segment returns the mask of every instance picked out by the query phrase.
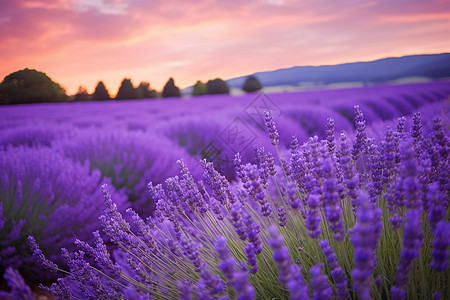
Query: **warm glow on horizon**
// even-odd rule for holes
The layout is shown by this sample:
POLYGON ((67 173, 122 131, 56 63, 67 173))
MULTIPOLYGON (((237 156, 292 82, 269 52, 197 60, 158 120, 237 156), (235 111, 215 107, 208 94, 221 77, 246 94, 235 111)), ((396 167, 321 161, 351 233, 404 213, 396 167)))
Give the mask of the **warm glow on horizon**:
POLYGON ((389 1, 385 0, 372 1, 358 0, 339 1, 327 0, 310 1, 272 0, 233 1, 204 0, 193 2, 179 1, 69 0, 6 0, 0 2, 0 80, 11 73, 28 67, 44 72, 67 89, 68 94, 76 93, 80 85, 92 92, 98 81, 102 80, 111 94, 115 95, 123 78, 130 78, 136 87, 141 81, 149 81, 151 87, 160 91, 169 77, 173 77, 177 85, 182 88, 192 85, 198 80, 206 81, 218 77, 226 79, 258 72, 304 65, 320 65, 372 60, 387 57, 420 54, 450 52, 450 1, 436 0, 389 1))

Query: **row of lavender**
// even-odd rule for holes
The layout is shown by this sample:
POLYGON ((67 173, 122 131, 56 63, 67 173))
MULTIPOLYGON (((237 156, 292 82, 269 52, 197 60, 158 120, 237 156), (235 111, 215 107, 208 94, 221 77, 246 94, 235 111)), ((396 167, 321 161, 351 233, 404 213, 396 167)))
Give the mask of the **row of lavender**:
MULTIPOLYGON (((367 135, 365 120, 360 109, 356 107, 356 130, 353 142, 342 131, 337 142, 334 119, 328 119, 326 139, 320 141, 315 135, 301 146, 295 136, 290 143, 290 159, 286 161, 279 155, 280 166, 274 163, 278 152, 279 135, 270 113, 266 113, 266 123, 270 142, 275 146, 267 151, 262 147, 255 150, 255 163, 244 163, 238 153, 234 159, 234 167, 239 178, 238 182, 229 182, 208 162, 202 161, 206 185, 195 181, 186 164, 179 160, 180 175, 166 179, 165 185, 149 183, 148 187, 153 198, 157 203, 154 216, 143 219, 131 209, 126 210, 133 223, 127 222, 118 211, 106 184, 102 186, 105 211, 100 218, 104 234, 116 247, 111 256, 98 231, 94 232, 94 246, 76 239, 77 251, 61 250, 68 267, 67 271, 48 260, 39 248, 33 235, 28 238, 37 260, 48 268, 66 274, 50 287, 40 286, 62 299, 84 298, 95 299, 256 299, 430 299, 441 299, 450 294, 449 257, 450 236, 449 209, 449 140, 439 118, 434 119, 431 131, 427 135, 423 130, 420 113, 415 114, 410 128, 405 127, 406 119, 399 117, 395 129, 387 126, 383 140, 377 141, 367 135)), ((31 293, 12 269, 8 269, 9 278, 15 294, 31 300, 31 293)))
POLYGON ((61 247, 71 247, 71 241, 76 237, 88 240, 93 229, 99 227, 98 214, 102 205, 99 194, 99 185, 110 183, 115 201, 121 210, 131 204, 126 201, 131 201, 135 210, 147 216, 153 209, 146 187, 149 180, 158 183, 175 174, 178 167, 173 163, 182 156, 196 179, 200 177, 204 169, 196 162, 201 158, 212 160, 230 178, 234 172, 232 160, 235 152, 241 152, 244 160, 254 163, 252 144, 271 145, 263 138, 260 114, 263 108, 269 108, 278 115, 277 121, 283 135, 280 150, 284 157, 288 151, 282 146, 289 144, 289 136, 295 133, 301 141, 306 141, 309 132, 325 137, 325 126, 317 124, 318 120, 326 121, 326 114, 336 119, 336 130, 352 131, 353 107, 355 103, 372 103, 364 108, 373 127, 368 130, 369 135, 378 135, 383 131, 376 128, 380 118, 386 120, 399 115, 412 113, 420 108, 424 117, 424 126, 430 128, 427 116, 436 114, 449 107, 442 101, 448 97, 449 86, 443 83, 397 87, 369 88, 358 90, 327 91, 311 93, 262 96, 247 96, 240 98, 213 97, 193 100, 152 104, 141 102, 122 104, 113 103, 109 106, 92 103, 77 107, 42 105, 5 108, 0 123, 2 127, 0 158, 2 174, 0 189, 1 202, 0 261, 3 270, 9 266, 19 268, 29 279, 42 278, 42 273, 30 260, 30 251, 24 242, 28 233, 36 236, 44 250, 52 259, 61 262, 58 252, 61 247), (230 142, 229 133, 242 130, 254 133, 244 139, 246 147, 242 144, 230 142), (210 118, 201 118, 195 114, 204 111, 206 106, 210 118), (226 154, 217 157, 211 149, 226 154))

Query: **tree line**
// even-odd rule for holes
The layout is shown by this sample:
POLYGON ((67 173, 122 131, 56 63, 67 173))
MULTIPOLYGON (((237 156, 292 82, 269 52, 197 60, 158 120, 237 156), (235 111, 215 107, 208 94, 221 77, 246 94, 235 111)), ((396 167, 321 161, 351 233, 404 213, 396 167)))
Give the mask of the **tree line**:
MULTIPOLYGON (((26 68, 7 75, 0 84, 0 104, 18 104, 50 102, 85 101, 139 99, 147 99, 164 97, 181 97, 180 89, 176 85, 174 79, 170 78, 164 86, 161 92, 156 91, 150 87, 150 83, 143 81, 136 88, 128 77, 123 79, 115 97, 111 96, 103 81, 98 82, 92 94, 90 94, 85 87, 80 86, 76 94, 69 96, 61 86, 44 73, 33 69, 26 68)), ((215 78, 204 83, 198 80, 193 87, 192 94, 194 96, 221 94, 229 94, 230 90, 226 82, 220 78, 215 78)), ((263 88, 259 81, 255 76, 252 75, 247 77, 241 89, 246 92, 255 92, 263 88)))

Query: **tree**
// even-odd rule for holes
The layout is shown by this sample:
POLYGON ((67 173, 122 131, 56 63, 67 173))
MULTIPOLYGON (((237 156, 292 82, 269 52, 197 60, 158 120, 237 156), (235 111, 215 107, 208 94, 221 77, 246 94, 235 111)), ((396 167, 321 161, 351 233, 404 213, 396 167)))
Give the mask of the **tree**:
POLYGON ((22 70, 17 71, 6 76, 0 85, 0 104, 23 104, 30 103, 53 102, 59 102, 66 101, 68 98, 64 89, 57 83, 48 77, 45 73, 32 69, 27 68, 22 70))
POLYGON ((108 91, 105 86, 103 82, 104 81, 99 81, 95 89, 93 94, 91 95, 91 99, 94 100, 110 100, 111 98, 108 91))
POLYGON ((205 95, 207 94, 207 89, 206 84, 198 80, 194 86, 192 95, 194 96, 205 95))
POLYGON ((171 77, 165 85, 162 92, 162 96, 165 97, 180 97, 181 95, 179 88, 175 85, 174 81, 175 80, 171 77))
POLYGON ((258 91, 262 89, 262 86, 258 79, 253 75, 249 75, 251 76, 248 76, 245 82, 242 87, 242 90, 246 92, 254 92, 258 91))
POLYGON ((131 79, 125 78, 122 82, 117 94, 115 98, 117 100, 133 99, 137 99, 138 95, 137 91, 133 86, 131 79))
POLYGON ((153 89, 150 88, 150 83, 146 82, 141 82, 139 86, 136 88, 137 92, 138 98, 142 98, 146 99, 151 98, 156 98, 158 97, 158 93, 153 89))
POLYGON ((213 80, 209 80, 206 85, 207 85, 207 90, 208 94, 229 94, 229 88, 225 81, 219 78, 217 78, 213 80))
POLYGON ((91 99, 90 95, 88 93, 86 88, 82 86, 79 86, 77 93, 77 94, 74 95, 74 101, 87 101, 91 99))

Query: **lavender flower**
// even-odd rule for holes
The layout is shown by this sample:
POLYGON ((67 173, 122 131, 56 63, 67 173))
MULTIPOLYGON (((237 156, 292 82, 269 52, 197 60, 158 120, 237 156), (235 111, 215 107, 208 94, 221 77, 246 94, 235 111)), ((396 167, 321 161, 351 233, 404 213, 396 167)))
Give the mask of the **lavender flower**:
POLYGON ((365 148, 367 140, 367 135, 365 131, 366 127, 366 122, 363 115, 362 111, 360 110, 359 106, 355 106, 356 114, 355 120, 356 134, 356 140, 354 144, 351 152, 353 161, 356 161, 365 148))
POLYGON ((255 294, 253 286, 248 282, 248 272, 242 269, 238 271, 235 269, 236 264, 230 257, 230 252, 226 245, 226 241, 224 237, 220 236, 215 244, 215 248, 221 261, 218 267, 222 272, 227 280, 227 283, 233 287, 238 293, 238 299, 242 300, 253 299, 255 298, 255 294))
POLYGON ((428 203, 428 218, 430 227, 432 232, 435 230, 436 226, 440 221, 444 220, 446 214, 446 210, 444 204, 444 200, 441 193, 439 191, 439 183, 436 182, 431 185, 428 192, 426 196, 426 203, 428 203))
POLYGON ((201 288, 206 287, 209 291, 209 295, 215 297, 219 296, 225 290, 225 286, 222 280, 219 278, 215 276, 208 270, 207 270, 205 265, 201 265, 200 268, 199 273, 201 278, 200 279, 196 286, 201 288))
POLYGON ((273 226, 269 228, 269 232, 271 237, 269 241, 269 245, 273 250, 273 258, 277 266, 279 275, 278 277, 279 281, 285 285, 289 290, 291 294, 291 299, 309 299, 307 286, 304 281, 299 269, 295 266, 291 264, 291 259, 289 255, 288 248, 284 246, 283 239, 282 235, 279 234, 277 228, 273 226))
POLYGON ((317 238, 321 235, 322 231, 320 227, 321 220, 320 209, 320 196, 316 194, 308 194, 307 198, 308 200, 309 210, 307 211, 306 218, 306 226, 309 230, 308 235, 313 238, 317 238))
POLYGON ((391 289, 394 298, 403 299, 405 295, 405 291, 403 289, 408 282, 409 274, 414 261, 420 254, 420 250, 423 244, 423 234, 421 230, 421 218, 420 220, 421 210, 417 209, 410 209, 405 214, 406 222, 404 226, 403 241, 403 249, 401 250, 399 264, 395 278, 394 277, 395 285, 391 289))
POLYGON ((335 152, 336 145, 335 140, 335 131, 334 133, 335 126, 334 119, 332 118, 328 118, 327 121, 327 137, 326 137, 328 149, 330 156, 333 156, 335 152))
POLYGON ((43 285, 39 285, 39 288, 48 292, 57 297, 57 299, 66 300, 70 300, 74 298, 71 292, 69 287, 66 282, 67 281, 63 278, 58 278, 56 283, 52 283, 50 287, 49 287, 43 285))
POLYGON ((257 254, 261 253, 262 249, 262 244, 261 240, 259 236, 260 230, 260 225, 252 220, 250 217, 248 217, 246 223, 248 229, 247 233, 249 241, 254 245, 254 252, 257 254))
MULTIPOLYGON (((412 140, 407 140, 401 149, 400 153, 402 162, 396 184, 396 190, 404 193, 403 198, 405 199, 405 203, 404 203, 407 208, 422 208, 422 201, 420 197, 420 188, 418 178, 419 173, 414 151, 412 147, 412 140)), ((400 205, 403 203, 397 203, 400 205)))
POLYGON ((394 215, 390 218, 389 219, 392 225, 392 230, 397 231, 401 226, 403 222, 403 218, 401 217, 396 213, 394 213, 394 215))
POLYGON ((151 232, 151 227, 141 219, 139 215, 130 208, 129 207, 126 211, 131 217, 136 228, 137 234, 140 235, 143 241, 149 249, 151 252, 155 253, 157 250, 156 242, 151 232))
POLYGON ((272 153, 271 152, 267 152, 267 158, 266 156, 267 165, 269 173, 271 176, 275 176, 277 172, 276 167, 275 169, 274 157, 272 153))
POLYGON ((212 163, 205 160, 202 160, 201 162, 204 169, 204 177, 212 192, 212 196, 221 204, 225 206, 227 202, 227 196, 226 191, 228 188, 228 183, 225 178, 225 177, 215 170, 212 163))
POLYGON ((285 172, 286 176, 288 176, 292 175, 292 169, 290 165, 289 167, 289 165, 284 157, 281 157, 280 162, 282 170, 284 170, 284 174, 285 172))
POLYGON ((62 254, 66 262, 70 269, 71 276, 77 283, 84 296, 88 298, 120 298, 121 296, 120 290, 117 286, 109 287, 103 284, 100 277, 94 272, 90 265, 85 259, 83 251, 74 252, 72 257, 68 250, 63 248, 62 250, 62 254))
POLYGON ((264 216, 269 217, 272 213, 272 208, 266 197, 263 183, 258 173, 257 167, 248 163, 245 167, 245 172, 246 176, 249 180, 245 186, 250 196, 255 199, 260 206, 261 212, 264 216))
POLYGON ((337 257, 333 249, 329 244, 328 240, 323 240, 319 243, 326 257, 329 266, 331 271, 331 275, 332 275, 335 282, 337 294, 337 299, 343 300, 349 298, 349 293, 347 287, 347 280, 345 275, 342 269, 338 264, 337 257))
POLYGON ((381 210, 370 203, 365 195, 361 194, 358 199, 358 204, 356 216, 357 220, 356 226, 349 231, 351 235, 350 240, 354 246, 355 266, 352 272, 353 284, 355 291, 364 299, 370 299, 370 286, 368 281, 376 266, 376 257, 374 256, 374 252, 378 246, 378 241, 381 234, 381 230, 382 226, 381 221, 381 210))
POLYGON ((279 225, 281 226, 285 226, 286 224, 286 209, 283 207, 279 207, 277 210, 278 217, 279 221, 279 225))
POLYGON ((432 256, 433 259, 430 266, 436 271, 439 272, 443 271, 447 269, 449 265, 448 259, 449 255, 448 247, 450 246, 450 224, 442 220, 438 223, 437 223, 433 232, 434 236, 432 256))
POLYGON ((33 300, 34 298, 32 295, 30 288, 26 285, 22 277, 18 271, 10 267, 8 268, 7 268, 4 275, 4 279, 6 280, 8 285, 11 289, 11 294, 15 299, 28 300, 33 300))
POLYGON ((195 268, 196 272, 200 272, 201 268, 204 263, 200 257, 198 251, 198 246, 195 242, 188 240, 186 240, 183 236, 180 241, 180 246, 181 244, 184 253, 189 259, 196 269, 195 268))
POLYGON ((248 265, 252 267, 250 271, 250 272, 254 274, 257 272, 258 268, 256 259, 255 254, 255 246, 251 243, 250 243, 245 246, 244 251, 247 258, 247 261, 248 265))
POLYGON ((382 174, 383 173, 382 164, 381 154, 378 147, 374 142, 373 139, 368 139, 368 147, 367 152, 368 163, 367 165, 370 171, 371 182, 368 183, 367 186, 368 191, 371 202, 376 202, 378 197, 383 191, 382 174))
POLYGON ((275 146, 279 143, 279 135, 274 122, 270 111, 266 111, 265 114, 265 124, 268 131, 269 139, 270 139, 272 144, 275 146))
POLYGON ((245 184, 248 180, 245 174, 244 167, 242 163, 242 158, 240 153, 239 152, 235 154, 234 162, 235 170, 235 171, 239 178, 240 178, 241 182, 245 184))
POLYGON ((298 197, 297 192, 297 186, 295 183, 291 182, 289 182, 286 187, 286 191, 288 198, 289 203, 291 208, 294 210, 299 209, 301 205, 300 200, 298 197))
POLYGON ((331 231, 334 233, 334 238, 338 241, 343 241, 345 234, 345 229, 343 221, 341 217, 341 207, 339 202, 338 187, 338 182, 335 175, 333 171, 334 170, 331 158, 330 158, 328 153, 322 157, 321 163, 322 163, 321 171, 323 178, 323 202, 324 212, 330 226, 331 231))
POLYGON ((340 145, 339 162, 347 189, 348 189, 347 195, 350 197, 353 207, 356 207, 356 203, 357 193, 356 191, 359 183, 355 173, 347 142, 347 137, 345 133, 346 132, 342 132, 340 138, 340 145))
POLYGON ((111 260, 105 244, 100 236, 99 231, 93 232, 96 249, 92 248, 88 243, 79 240, 75 240, 75 244, 83 250, 90 254, 94 258, 96 262, 106 270, 107 270, 110 276, 118 278, 120 277, 121 271, 120 267, 111 260))
POLYGON ((259 148, 255 147, 254 149, 255 153, 255 158, 258 168, 258 172, 259 178, 261 179, 261 183, 266 189, 268 183, 269 171, 267 159, 267 155, 264 150, 264 146, 259 148))
POLYGON ((189 281, 182 280, 179 284, 178 287, 179 291, 180 289, 180 295, 179 293, 180 300, 192 300, 191 293, 191 286, 189 281))
POLYGON ((381 142, 382 150, 383 172, 383 183, 386 184, 391 183, 396 170, 395 158, 397 154, 398 148, 397 150, 394 134, 390 126, 386 127, 386 133, 385 140, 381 142))
POLYGON ((103 194, 104 202, 106 209, 104 215, 100 216, 100 220, 102 224, 104 231, 110 238, 112 242, 116 241, 120 241, 124 239, 130 230, 130 226, 128 222, 124 219, 119 211, 118 212, 117 206, 112 200, 108 188, 107 184, 101 185, 101 190, 103 194))
POLYGON ((47 259, 39 247, 39 246, 36 242, 35 238, 32 236, 28 236, 28 240, 30 247, 33 252, 33 256, 37 259, 38 263, 39 263, 49 269, 49 270, 56 271, 59 269, 57 265, 51 261, 47 259))
POLYGON ((233 205, 231 205, 230 210, 230 215, 232 224, 236 232, 241 240, 246 240, 247 238, 247 228, 242 217, 241 212, 241 207, 242 205, 238 202, 237 202, 233 205))
MULTIPOLYGON (((298 141, 296 137, 294 136, 292 141, 291 144, 291 157, 290 159, 292 175, 293 178, 299 187, 303 189, 305 188, 305 182, 307 181, 306 176, 308 172, 307 167, 303 164, 306 163, 302 159, 300 155, 297 150, 298 148, 298 141)), ((304 155, 308 158, 309 158, 308 154, 304 155)))
POLYGON ((314 266, 311 268, 311 274, 312 276, 311 283, 313 291, 313 300, 327 300, 331 299, 333 295, 333 291, 328 282, 328 279, 326 275, 322 275, 321 268, 322 270, 323 264, 319 264, 314 266))
MULTIPOLYGON (((0 150, 0 203, 2 203, 2 214, 0 224, 3 228, 0 233, 0 270, 4 271, 9 266, 20 270, 26 280, 55 280, 56 273, 49 272, 38 265, 31 263, 27 238, 30 234, 36 238, 49 259, 60 265, 63 261, 59 253, 60 247, 74 248, 73 243, 74 237, 89 241, 92 237, 91 233, 101 225, 98 219, 102 208, 101 195, 98 188, 99 183, 110 182, 105 178, 101 179, 101 174, 97 170, 90 171, 89 166, 76 163, 60 155, 50 148, 9 148, 0 150)), ((113 188, 112 192, 120 207, 126 202, 124 195, 116 192, 113 188)))
MULTIPOLYGON (((422 127, 423 127, 421 123, 421 113, 419 112, 415 112, 413 118, 413 123, 410 135, 411 135, 412 138, 414 138, 414 145, 417 146, 420 141, 422 137, 422 131, 423 133, 422 127)), ((415 148, 417 151, 420 147, 415 147, 415 148)))

